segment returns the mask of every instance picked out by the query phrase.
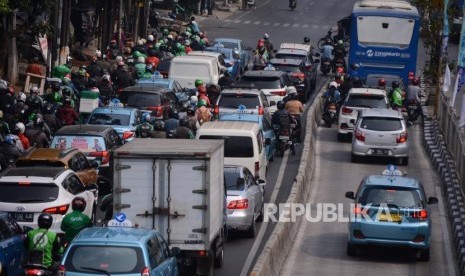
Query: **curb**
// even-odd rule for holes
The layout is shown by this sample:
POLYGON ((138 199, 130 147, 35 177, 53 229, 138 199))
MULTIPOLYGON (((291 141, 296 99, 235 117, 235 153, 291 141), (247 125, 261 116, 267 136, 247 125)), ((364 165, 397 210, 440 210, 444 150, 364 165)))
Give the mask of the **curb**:
MULTIPOLYGON (((310 182, 313 176, 315 163, 315 144, 317 136, 316 133, 323 109, 323 99, 319 95, 323 93, 329 81, 327 82, 318 93, 309 109, 307 113, 306 132, 302 154, 301 162, 298 169, 298 173, 294 181, 293 186, 287 199, 285 204, 300 203, 306 203, 310 190, 310 182)), ((267 241, 264 247, 249 275, 252 276, 279 276, 291 248, 303 218, 300 215, 296 223, 290 223, 278 222, 275 227, 270 237, 267 241)))
POLYGON ((439 123, 431 118, 423 118, 423 134, 423 144, 435 168, 442 179, 443 189, 447 203, 447 212, 451 225, 452 239, 455 243, 455 249, 458 268, 461 275, 465 275, 465 211, 464 196, 458 178, 456 165, 447 147, 446 143, 439 127, 439 123))

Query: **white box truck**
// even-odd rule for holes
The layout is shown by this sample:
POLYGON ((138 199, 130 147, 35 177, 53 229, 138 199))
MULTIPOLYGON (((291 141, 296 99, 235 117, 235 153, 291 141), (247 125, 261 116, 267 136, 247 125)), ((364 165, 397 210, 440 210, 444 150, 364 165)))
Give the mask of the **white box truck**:
POLYGON ((113 212, 115 220, 124 216, 135 227, 155 229, 163 234, 170 247, 177 247, 181 249, 180 262, 180 271, 187 270, 202 275, 213 275, 213 267, 221 267, 223 262, 223 255, 226 215, 223 163, 224 155, 224 140, 148 139, 136 139, 111 152, 111 162, 110 160, 113 178, 113 212))

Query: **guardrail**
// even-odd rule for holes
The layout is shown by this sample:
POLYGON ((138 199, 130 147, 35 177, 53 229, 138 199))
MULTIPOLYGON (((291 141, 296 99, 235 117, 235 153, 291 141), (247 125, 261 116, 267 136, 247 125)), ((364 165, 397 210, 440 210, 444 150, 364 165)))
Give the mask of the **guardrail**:
MULTIPOLYGON (((289 196, 286 203, 306 203, 311 189, 310 183, 314 172, 315 160, 315 147, 317 136, 317 130, 321 117, 323 109, 323 100, 321 96, 327 86, 326 83, 316 96, 314 101, 307 112, 306 131, 300 165, 289 196)), ((249 275, 253 276, 268 276, 279 275, 299 229, 302 220, 302 216, 297 216, 297 222, 278 222, 275 227, 258 259, 249 275)))

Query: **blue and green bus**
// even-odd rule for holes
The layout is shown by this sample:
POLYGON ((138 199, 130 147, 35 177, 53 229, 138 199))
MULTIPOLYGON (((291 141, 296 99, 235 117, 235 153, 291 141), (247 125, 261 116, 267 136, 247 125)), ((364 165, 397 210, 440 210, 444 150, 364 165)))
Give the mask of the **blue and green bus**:
POLYGON ((359 64, 358 75, 363 79, 369 74, 383 74, 396 75, 402 77, 405 85, 408 85, 408 79, 414 77, 416 73, 418 42, 420 29, 421 19, 420 15, 416 7, 412 6, 409 2, 392 0, 366 0, 356 2, 351 14, 350 33, 349 64, 359 64))

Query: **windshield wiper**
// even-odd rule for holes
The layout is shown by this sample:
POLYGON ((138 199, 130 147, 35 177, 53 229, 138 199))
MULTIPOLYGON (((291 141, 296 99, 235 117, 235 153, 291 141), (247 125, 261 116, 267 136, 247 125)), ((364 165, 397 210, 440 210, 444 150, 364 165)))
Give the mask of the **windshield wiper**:
POLYGON ((79 269, 88 270, 102 273, 106 275, 112 276, 111 275, 108 271, 100 269, 88 267, 79 267, 79 269))

